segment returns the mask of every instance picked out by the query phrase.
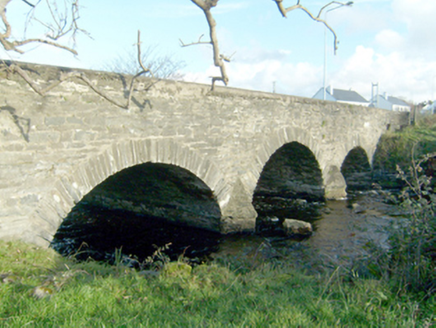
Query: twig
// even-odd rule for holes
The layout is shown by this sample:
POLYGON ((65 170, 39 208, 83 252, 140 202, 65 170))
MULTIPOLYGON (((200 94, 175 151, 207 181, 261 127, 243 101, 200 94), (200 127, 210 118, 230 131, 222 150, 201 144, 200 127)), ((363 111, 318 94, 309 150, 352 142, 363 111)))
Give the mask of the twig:
POLYGON ((212 44, 212 42, 208 41, 201 41, 201 40, 204 35, 203 33, 199 38, 198 41, 194 42, 193 42, 186 44, 180 39, 179 40, 182 47, 193 46, 191 45, 206 44, 212 44))

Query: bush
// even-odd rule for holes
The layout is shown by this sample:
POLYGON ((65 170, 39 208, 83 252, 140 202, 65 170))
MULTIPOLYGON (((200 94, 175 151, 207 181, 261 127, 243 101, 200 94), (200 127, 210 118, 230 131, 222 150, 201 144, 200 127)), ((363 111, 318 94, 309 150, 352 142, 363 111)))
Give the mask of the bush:
POLYGON ((397 167, 399 177, 405 182, 406 186, 400 196, 401 204, 407 213, 405 217, 394 221, 388 229, 389 237, 389 249, 383 249, 379 246, 371 245, 370 250, 370 255, 367 261, 371 273, 389 278, 399 290, 406 289, 410 291, 424 292, 428 297, 436 291, 436 219, 435 215, 436 209, 436 194, 431 184, 431 178, 424 173, 423 166, 430 158, 434 158, 435 154, 428 154, 417 162, 413 161, 412 166, 407 174, 397 167))
POLYGON ((407 167, 413 165, 412 161, 416 158, 411 158, 410 155, 412 148, 415 156, 419 157, 436 151, 436 115, 435 115, 422 120, 414 126, 409 126, 400 131, 389 132, 383 135, 378 143, 376 152, 374 156, 373 165, 374 170, 381 170, 395 173, 396 166, 407 167))

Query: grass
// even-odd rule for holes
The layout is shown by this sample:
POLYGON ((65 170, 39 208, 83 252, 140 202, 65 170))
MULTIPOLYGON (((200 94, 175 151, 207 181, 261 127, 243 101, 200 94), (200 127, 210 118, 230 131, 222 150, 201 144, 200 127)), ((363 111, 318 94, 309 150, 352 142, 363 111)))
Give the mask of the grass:
POLYGON ((389 131, 382 136, 378 144, 376 152, 374 156, 374 169, 382 169, 396 173, 396 167, 398 164, 401 168, 405 169, 411 166, 413 159, 416 159, 425 154, 429 153, 436 152, 436 115, 432 115, 424 118, 412 126, 409 126, 399 131, 389 131), (415 150, 412 152, 412 147, 415 150))
POLYGON ((0 242, 0 327, 333 327, 429 327, 436 324, 436 297, 422 300, 415 294, 395 293, 386 281, 361 278, 342 268, 322 273, 310 273, 286 263, 266 262, 253 267, 251 263, 238 262, 236 267, 230 262, 203 264, 188 270, 183 263, 168 264, 159 273, 139 271, 119 265, 111 266, 91 261, 79 263, 61 257, 52 250, 16 242, 0 242))

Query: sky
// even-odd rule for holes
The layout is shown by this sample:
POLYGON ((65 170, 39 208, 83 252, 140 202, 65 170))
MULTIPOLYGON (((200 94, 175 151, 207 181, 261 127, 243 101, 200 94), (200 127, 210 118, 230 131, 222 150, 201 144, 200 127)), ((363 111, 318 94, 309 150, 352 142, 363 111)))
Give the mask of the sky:
MULTIPOLYGON (((326 72, 326 84, 338 89, 355 90, 369 101, 373 83, 378 83, 379 92, 398 97, 416 103, 436 99, 436 0, 355 0, 352 6, 331 6, 326 19, 337 35, 340 43, 335 56, 333 49, 333 35, 301 10, 292 11, 283 19, 273 0, 220 0, 212 12, 217 23, 217 31, 221 53, 231 57, 232 61, 226 65, 230 81, 228 86, 233 87, 307 97, 311 97, 323 86, 324 68, 326 72)), ((216 75, 218 70, 213 66, 212 51, 210 45, 180 46, 180 40, 186 43, 197 41, 202 33, 207 41, 209 31, 203 12, 189 0, 81 0, 79 27, 88 32, 77 35, 75 42, 66 36, 61 42, 75 47, 78 52, 77 57, 65 51, 44 45, 33 45, 25 48, 26 53, 22 55, 0 50, 0 58, 55 65, 100 70, 108 68, 113 61, 136 49, 137 30, 141 31, 142 48, 152 47, 154 54, 164 56, 170 55, 174 61, 184 61, 183 80, 210 84, 210 76, 216 75)), ((18 39, 41 36, 45 31, 37 21, 31 21, 25 28, 30 7, 23 1, 13 0, 7 8, 8 18, 13 28, 13 36, 18 39)), ((321 0, 300 0, 316 16, 321 7, 329 2, 321 0)), ((44 22, 48 17, 42 1, 34 15, 44 22)), ((293 5, 297 1, 283 0, 285 7, 293 5)))

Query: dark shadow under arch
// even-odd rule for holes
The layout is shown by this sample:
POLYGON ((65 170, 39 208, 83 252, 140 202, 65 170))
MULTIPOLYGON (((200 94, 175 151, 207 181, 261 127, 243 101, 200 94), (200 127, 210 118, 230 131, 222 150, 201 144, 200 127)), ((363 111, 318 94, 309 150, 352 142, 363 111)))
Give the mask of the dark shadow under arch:
POLYGON ((263 168, 254 193, 255 196, 262 196, 292 198, 299 198, 309 200, 318 200, 323 199, 324 194, 322 174, 318 163, 314 155, 309 148, 297 142, 290 142, 281 147, 272 155, 263 168))
POLYGON ((54 237, 52 244, 54 248, 64 255, 76 252, 84 242, 87 247, 82 247, 83 254, 81 258, 90 256, 98 260, 104 260, 113 253, 115 248, 122 248, 124 253, 128 255, 133 254, 142 259, 152 254, 155 249, 153 245, 162 246, 172 242, 170 252, 178 255, 186 250, 186 256, 196 256, 207 248, 212 249, 217 243, 219 237, 221 214, 219 206, 211 190, 203 181, 187 170, 175 165, 148 162, 125 169, 109 177, 84 196, 64 220, 54 237))
POLYGON ((253 204, 258 214, 256 225, 256 230, 261 233, 276 233, 284 219, 289 218, 312 222, 319 217, 318 206, 314 206, 313 202, 324 201, 324 192, 322 174, 318 163, 312 151, 307 147, 297 142, 289 142, 274 152, 263 168, 253 196, 253 204))
POLYGON ((348 192, 368 190, 371 188, 372 181, 371 172, 371 166, 370 166, 367 154, 363 148, 358 146, 354 148, 348 153, 343 162, 341 168, 341 172, 346 182, 347 186, 346 191, 348 192))

